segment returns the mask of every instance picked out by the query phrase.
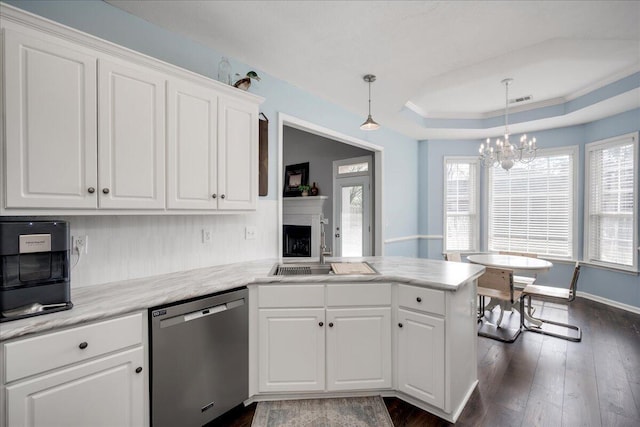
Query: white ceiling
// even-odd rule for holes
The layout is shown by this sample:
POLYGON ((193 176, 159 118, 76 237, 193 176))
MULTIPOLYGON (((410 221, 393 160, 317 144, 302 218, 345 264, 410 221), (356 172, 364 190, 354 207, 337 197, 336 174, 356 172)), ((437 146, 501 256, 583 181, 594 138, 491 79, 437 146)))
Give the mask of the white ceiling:
MULTIPOLYGON (((534 99, 518 106, 518 110, 565 102, 640 70, 640 1, 166 1, 138 1, 106 0, 111 4, 167 29, 190 37, 218 51, 358 114, 364 119, 367 113, 367 86, 361 77, 370 72, 379 78, 372 86, 372 116, 381 124, 416 139, 494 136, 501 129, 457 129, 454 120, 437 128, 426 126, 420 116, 435 119, 480 119, 502 114, 505 93, 501 80, 507 76, 516 79, 510 88, 510 98, 531 95, 534 99)), ((518 132, 581 123, 640 106, 640 91, 635 90, 565 115, 514 125, 511 131, 518 132)))

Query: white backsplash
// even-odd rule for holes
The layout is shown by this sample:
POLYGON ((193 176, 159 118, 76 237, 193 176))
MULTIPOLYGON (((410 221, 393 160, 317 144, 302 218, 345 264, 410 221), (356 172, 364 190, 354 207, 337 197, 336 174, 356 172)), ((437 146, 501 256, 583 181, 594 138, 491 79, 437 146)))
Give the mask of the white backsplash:
MULTIPOLYGON (((97 285, 110 282, 242 261, 277 257, 278 236, 277 231, 277 201, 259 199, 256 212, 243 214, 219 215, 126 216, 118 215, 109 216, 65 217, 71 226, 71 236, 88 235, 88 253, 83 254, 71 273, 71 288, 97 285), (256 240, 245 240, 245 226, 256 227, 256 240), (209 229, 213 235, 210 243, 202 243, 202 229, 209 229)), ((77 256, 74 251, 71 258, 72 265, 76 262, 77 256)))

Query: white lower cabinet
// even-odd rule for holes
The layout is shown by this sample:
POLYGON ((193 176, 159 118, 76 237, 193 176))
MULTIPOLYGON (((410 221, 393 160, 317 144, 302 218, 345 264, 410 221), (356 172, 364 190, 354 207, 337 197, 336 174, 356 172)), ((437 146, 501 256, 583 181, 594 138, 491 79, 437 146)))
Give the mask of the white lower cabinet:
POLYGON ((391 387, 391 310, 388 306, 384 308, 354 308, 326 309, 326 319, 328 327, 326 332, 327 346, 327 390, 353 390, 391 387))
POLYGON ((445 385, 445 334, 444 319, 431 315, 398 309, 398 384, 399 390, 430 404, 440 408, 444 407, 445 385))
POLYGON ((144 422, 143 398, 145 393, 143 376, 136 373, 136 369, 144 365, 144 350, 141 347, 98 359, 29 380, 17 383, 6 388, 8 426, 14 427, 39 426, 81 427, 142 426, 144 422))
POLYGON ((325 303, 325 285, 300 284, 296 285, 267 285, 259 287, 258 308, 258 327, 259 377, 258 388, 260 392, 284 392, 358 390, 391 387, 391 284, 361 284, 327 285, 327 307, 325 303), (364 301, 356 295, 365 295, 364 301), (365 302, 368 307, 358 307, 365 302))
POLYGON ((141 312, 117 318, 2 343, 3 381, 1 394, 4 398, 2 416, 0 426, 15 427, 67 427, 104 426, 135 427, 148 425, 148 378, 144 345, 146 338, 146 316, 141 312))
POLYGON ((324 373, 325 357, 324 322, 324 309, 259 309, 260 336, 259 341, 260 362, 259 373, 260 391, 309 391, 324 390, 325 386, 324 373))

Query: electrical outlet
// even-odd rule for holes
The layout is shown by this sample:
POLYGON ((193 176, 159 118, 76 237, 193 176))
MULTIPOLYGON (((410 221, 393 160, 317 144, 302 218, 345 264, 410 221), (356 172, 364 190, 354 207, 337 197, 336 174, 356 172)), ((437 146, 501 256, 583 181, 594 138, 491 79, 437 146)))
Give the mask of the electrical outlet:
POLYGON ((88 253, 88 235, 80 235, 76 236, 72 236, 72 247, 78 251, 80 253, 88 253))
POLYGON ((212 234, 210 229, 202 229, 202 243, 205 244, 211 243, 212 239, 212 234))
POLYGON ((246 227, 245 228, 245 240, 255 240, 256 238, 257 231, 255 226, 248 226, 246 227))

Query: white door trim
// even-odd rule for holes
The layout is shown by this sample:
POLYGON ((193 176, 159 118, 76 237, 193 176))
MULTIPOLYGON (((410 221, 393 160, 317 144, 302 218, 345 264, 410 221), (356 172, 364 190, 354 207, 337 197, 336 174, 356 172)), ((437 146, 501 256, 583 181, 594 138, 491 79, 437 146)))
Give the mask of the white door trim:
POLYGON ((336 239, 336 233, 344 236, 344 228, 342 222, 342 205, 340 188, 344 185, 363 185, 363 227, 362 244, 363 256, 371 256, 371 198, 370 194, 371 170, 370 166, 366 172, 357 172, 338 175, 338 166, 364 162, 372 164, 373 160, 372 156, 361 156, 359 157, 351 158, 333 161, 332 185, 333 187, 333 224, 331 224, 332 236, 332 246, 334 256, 343 256, 341 244, 339 245, 336 239), (340 224, 340 231, 335 227, 340 224))
POLYGON ((341 142, 350 145, 372 151, 374 159, 374 208, 374 256, 384 256, 383 233, 384 216, 382 211, 383 201, 383 153, 384 147, 353 137, 284 113, 278 112, 278 152, 277 177, 278 211, 278 257, 282 258, 282 251, 283 199, 282 193, 283 183, 283 133, 285 125, 300 130, 341 142))

